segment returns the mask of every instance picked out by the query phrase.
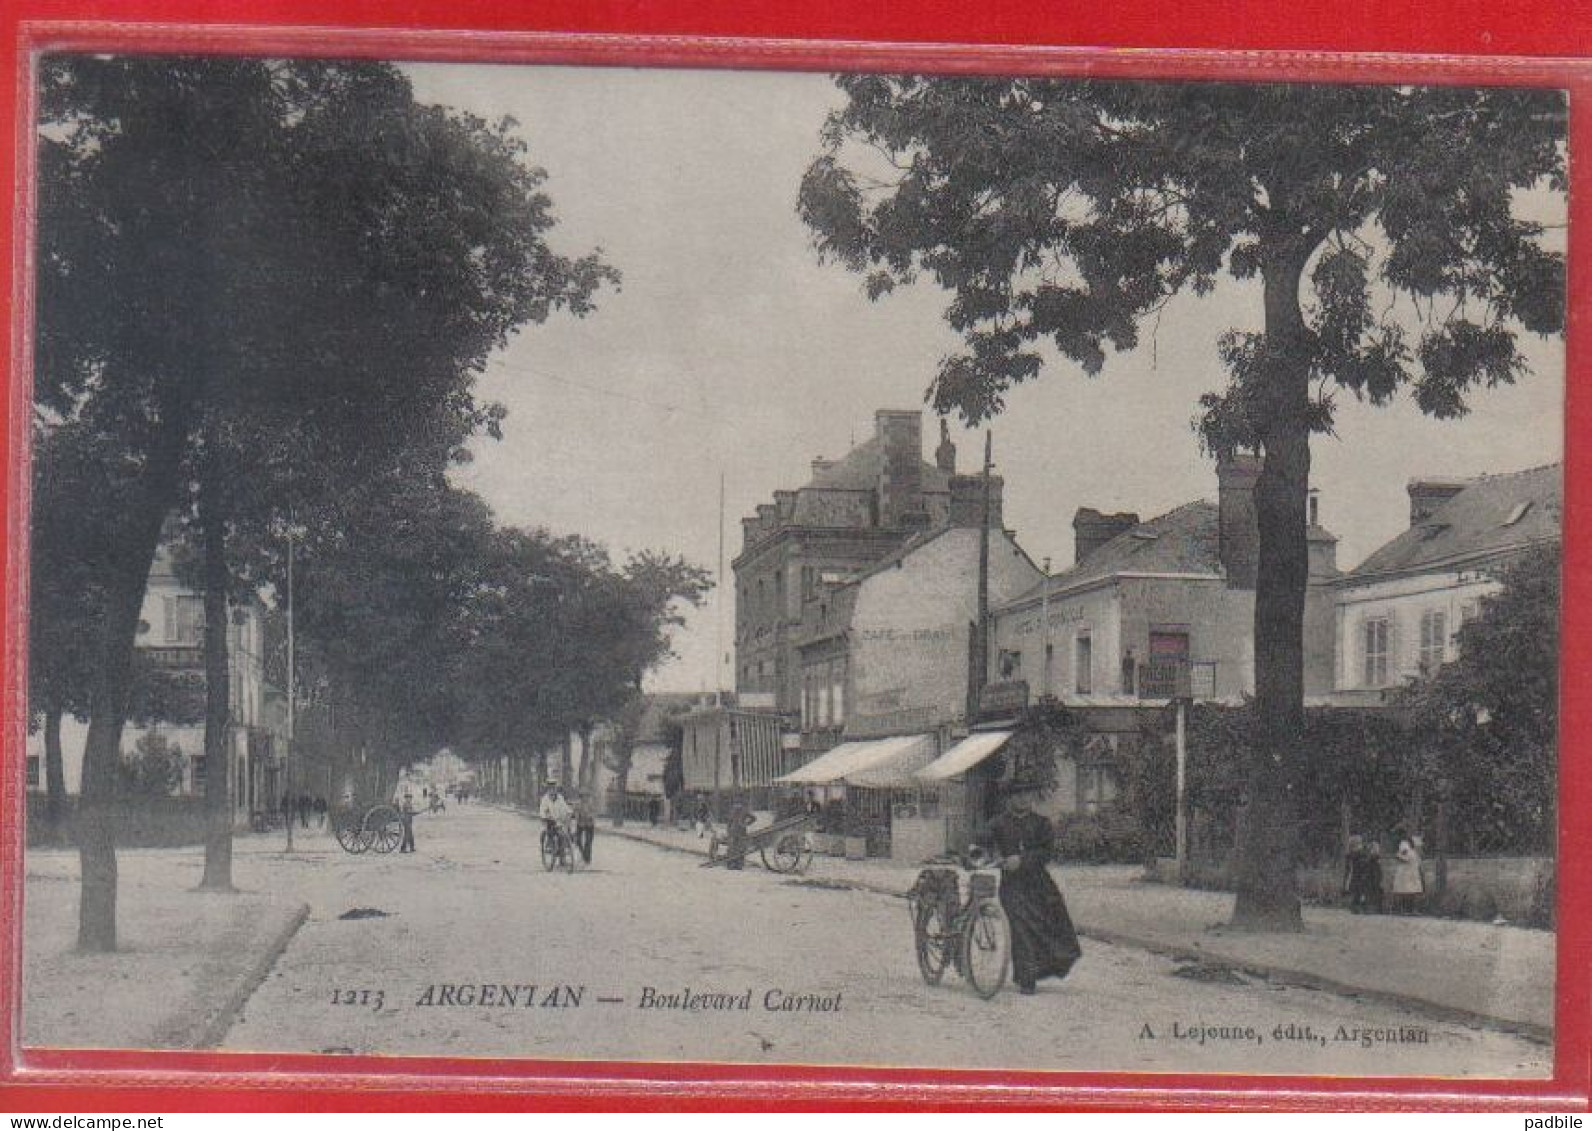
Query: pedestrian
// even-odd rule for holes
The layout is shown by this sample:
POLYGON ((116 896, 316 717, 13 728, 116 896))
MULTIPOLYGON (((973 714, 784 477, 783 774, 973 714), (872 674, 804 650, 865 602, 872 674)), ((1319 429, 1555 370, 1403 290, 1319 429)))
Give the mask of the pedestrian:
POLYGON ((326 821, 328 806, 327 799, 323 796, 317 796, 315 803, 315 808, 317 823, 318 827, 324 828, 326 821))
POLYGON ((307 829, 309 826, 309 820, 312 806, 310 797, 306 794, 302 794, 297 798, 298 814, 301 827, 307 829))
POLYGON ((1365 874, 1366 909, 1368 913, 1381 915, 1384 910, 1384 881, 1381 846, 1376 837, 1367 837, 1365 848, 1366 857, 1364 862, 1365 874))
POLYGON ((592 850, 595 832, 595 816, 589 795, 582 791, 576 791, 573 809, 575 831, 574 836, 575 844, 581 854, 583 862, 589 865, 592 860, 592 850))
POLYGON ((1065 978, 1082 953, 1065 901, 1048 870, 1055 836, 1053 823, 1033 809, 1037 791, 1020 785, 1007 794, 1004 812, 991 823, 990 831, 1003 873, 998 896, 1011 927, 1013 976, 1022 994, 1035 994, 1037 981, 1046 977, 1065 978))
POLYGON ((655 827, 659 824, 660 813, 661 809, 661 801, 656 797, 650 797, 647 803, 647 813, 650 826, 655 827))
POLYGON ((705 797, 699 797, 695 810, 694 823, 698 838, 702 840, 707 834, 711 824, 711 811, 705 797))
POLYGON ((1382 886, 1380 852, 1374 839, 1355 834, 1350 837, 1346 854, 1344 891, 1348 898, 1349 909, 1355 914, 1380 912, 1382 900, 1382 886))
POLYGON ((742 870, 746 853, 747 831, 755 819, 744 803, 738 800, 734 805, 728 822, 726 867, 733 870, 742 870))
POLYGON ((1421 837, 1403 824, 1394 829, 1398 841, 1397 862, 1394 866, 1392 885, 1396 912, 1400 914, 1413 914, 1417 911, 1424 888, 1421 866, 1422 862, 1421 837))
POLYGON ((414 833, 414 821, 416 810, 412 794, 406 790, 400 806, 400 814, 402 825, 402 841, 399 848, 400 853, 412 853, 416 852, 414 833))

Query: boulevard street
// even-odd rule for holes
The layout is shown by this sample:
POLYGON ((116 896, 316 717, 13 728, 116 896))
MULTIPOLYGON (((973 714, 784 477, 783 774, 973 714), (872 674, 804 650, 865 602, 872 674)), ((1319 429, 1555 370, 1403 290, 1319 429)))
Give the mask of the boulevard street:
POLYGON ((1172 959, 1086 939, 1086 957, 1065 983, 1044 982, 1034 998, 1007 991, 986 1003, 949 971, 940 987, 924 986, 917 972, 904 900, 826 883, 822 857, 804 879, 702 868, 694 857, 598 832, 594 864, 571 875, 541 869, 536 821, 474 803, 419 820, 416 856, 345 856, 325 833, 311 833, 292 859, 266 849, 259 836, 239 843, 238 883, 255 890, 288 886, 311 906, 310 916, 231 1028, 223 1047, 240 1050, 617 1059, 703 1060, 1064 1069, 1460 1075, 1539 1075, 1549 1070, 1550 1050, 1542 1044, 1375 1004, 1221 973, 1187 978, 1172 959))

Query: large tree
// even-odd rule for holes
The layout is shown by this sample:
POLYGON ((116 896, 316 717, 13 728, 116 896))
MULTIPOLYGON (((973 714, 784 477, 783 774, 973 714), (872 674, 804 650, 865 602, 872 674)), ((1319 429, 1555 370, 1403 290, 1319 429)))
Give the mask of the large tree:
POLYGON ((1137 348, 1141 323, 1181 291, 1209 292, 1222 274, 1257 280, 1262 332, 1228 331, 1218 343, 1230 384, 1202 398, 1199 424, 1210 449, 1264 453, 1256 494, 1260 541, 1254 629, 1257 709, 1266 731, 1249 768, 1233 921, 1250 926, 1296 926, 1292 797, 1302 764, 1304 595, 1311 434, 1331 428, 1334 397, 1346 393, 1381 405, 1406 390, 1422 410, 1439 418, 1462 415, 1472 389, 1514 382, 1525 371, 1517 335, 1557 333, 1564 322, 1564 262, 1543 245, 1541 226, 1519 214, 1523 195, 1564 189, 1566 100, 1550 90, 1152 83, 850 75, 836 79, 847 102, 832 114, 800 191, 799 208, 823 254, 866 276, 870 297, 926 274, 953 295, 946 315, 967 349, 944 360, 930 390, 935 407, 976 422, 1001 412, 1008 389, 1041 373, 1050 349, 1093 376, 1108 354, 1137 348))
MULTIPOLYGON (((416 104, 407 80, 392 67, 370 63, 58 55, 45 58, 41 74, 37 403, 62 420, 92 410, 125 446, 133 465, 94 663, 83 785, 81 947, 98 950, 115 946, 115 860, 108 816, 140 602, 162 528, 173 511, 194 506, 208 560, 206 592, 220 600, 239 485, 264 492, 278 513, 291 509, 295 486, 355 482, 403 451, 431 463, 456 448, 460 431, 496 427, 497 413, 472 398, 474 377, 516 328, 562 309, 585 314, 596 289, 615 276, 593 256, 571 261, 549 250, 550 203, 511 126, 416 104)), ((211 763, 210 789, 225 794, 223 759, 211 763)), ((224 860, 215 859, 206 880, 225 883, 224 860)))

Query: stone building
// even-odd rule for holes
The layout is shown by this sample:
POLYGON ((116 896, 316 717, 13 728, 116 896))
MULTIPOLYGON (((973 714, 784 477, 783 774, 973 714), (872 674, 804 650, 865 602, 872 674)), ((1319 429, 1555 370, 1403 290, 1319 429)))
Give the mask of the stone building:
POLYGON ((793 716, 801 710, 803 683, 794 645, 805 603, 825 587, 846 581, 892 553, 914 535, 945 524, 950 508, 950 481, 955 472, 955 449, 943 429, 934 464, 922 459, 922 413, 916 410, 880 410, 875 415, 875 434, 840 460, 814 459, 809 481, 799 488, 774 491, 773 500, 742 520, 743 545, 733 564, 735 584, 735 684, 737 692, 772 694, 775 711, 793 716))
MULTIPOLYGON (((912 536, 903 546, 849 580, 823 585, 804 604, 804 618, 795 639, 802 671, 801 730, 803 765, 782 777, 783 784, 802 787, 827 807, 839 805, 847 832, 866 842, 866 852, 916 859, 945 849, 940 791, 925 793, 913 776, 967 730, 971 648, 978 619, 978 589, 985 493, 982 477, 956 475, 949 479, 949 504, 944 525, 912 536)), ((1004 527, 1001 479, 989 479, 988 599, 998 604, 1032 588, 1043 574, 1004 527)))

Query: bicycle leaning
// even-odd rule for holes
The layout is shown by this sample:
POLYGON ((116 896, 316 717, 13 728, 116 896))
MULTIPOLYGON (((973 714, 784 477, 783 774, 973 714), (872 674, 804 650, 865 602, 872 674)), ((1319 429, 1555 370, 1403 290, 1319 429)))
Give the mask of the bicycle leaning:
POLYGON ((924 981, 931 986, 939 984, 947 967, 953 965, 980 997, 989 1000, 1003 988, 1009 973, 1012 940, 1008 921, 999 901, 1000 870, 995 862, 975 847, 965 858, 937 858, 926 863, 908 894, 918 966, 924 981))
POLYGON ((559 822, 545 819, 540 841, 542 862, 545 870, 552 871, 562 868, 567 872, 573 873, 575 869, 576 849, 573 838, 567 829, 559 822))

